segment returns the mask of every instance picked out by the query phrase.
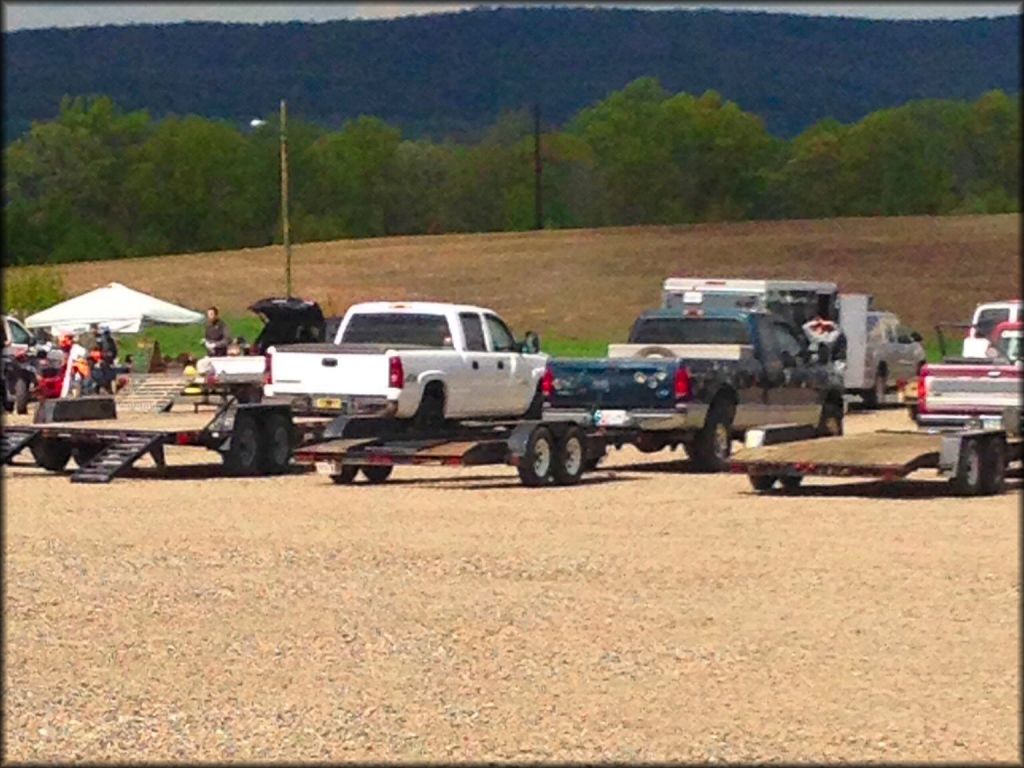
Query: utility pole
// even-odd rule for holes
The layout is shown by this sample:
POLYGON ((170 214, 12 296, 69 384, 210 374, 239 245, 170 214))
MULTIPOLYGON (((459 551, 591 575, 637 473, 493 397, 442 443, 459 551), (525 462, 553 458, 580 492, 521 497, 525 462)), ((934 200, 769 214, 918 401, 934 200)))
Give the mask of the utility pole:
POLYGON ((291 262, 291 251, 289 221, 289 203, 288 194, 289 188, 287 150, 286 115, 286 102, 282 99, 280 103, 280 150, 281 172, 281 212, 283 241, 286 263, 286 294, 289 299, 292 295, 291 262))
POLYGON ((540 125, 540 110, 539 103, 534 103, 534 154, 535 188, 535 229, 540 230, 544 228, 542 188, 542 167, 540 125))

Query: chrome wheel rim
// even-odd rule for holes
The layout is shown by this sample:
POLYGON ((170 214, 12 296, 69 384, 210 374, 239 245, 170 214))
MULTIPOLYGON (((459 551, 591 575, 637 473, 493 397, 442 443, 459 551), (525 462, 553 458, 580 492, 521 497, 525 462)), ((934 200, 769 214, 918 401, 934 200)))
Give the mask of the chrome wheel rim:
POLYGON ((543 477, 547 475, 550 469, 551 461, 551 446, 547 439, 543 438, 536 441, 534 447, 534 456, 533 467, 535 474, 539 477, 543 477))
POLYGON ((583 461, 583 451, 581 441, 576 437, 571 437, 566 441, 563 459, 566 472, 570 475, 575 476, 581 469, 583 461))

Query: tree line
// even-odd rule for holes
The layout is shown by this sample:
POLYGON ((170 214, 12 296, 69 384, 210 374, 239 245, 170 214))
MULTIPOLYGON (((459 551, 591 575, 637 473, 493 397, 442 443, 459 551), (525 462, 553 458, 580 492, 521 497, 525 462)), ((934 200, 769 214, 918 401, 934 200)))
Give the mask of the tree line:
MULTIPOLYGON (((759 117, 712 92, 668 94, 654 78, 641 78, 580 112, 559 129, 542 132, 544 227, 563 228, 781 218, 1010 212, 1019 210, 1020 158, 1020 97, 993 90, 975 101, 925 100, 877 111, 850 125, 824 119, 789 141, 770 135, 759 117)), ((123 111, 109 97, 65 97, 55 120, 38 123, 4 150, 4 264, 54 263, 248 247, 280 242, 279 128, 274 115, 256 129, 190 115, 152 119, 146 111, 123 111)), ((297 242, 393 235, 525 230, 534 227, 534 152, 532 116, 525 110, 503 114, 478 142, 402 138, 401 130, 375 117, 361 116, 332 131, 309 122, 288 120, 292 241, 297 242)))

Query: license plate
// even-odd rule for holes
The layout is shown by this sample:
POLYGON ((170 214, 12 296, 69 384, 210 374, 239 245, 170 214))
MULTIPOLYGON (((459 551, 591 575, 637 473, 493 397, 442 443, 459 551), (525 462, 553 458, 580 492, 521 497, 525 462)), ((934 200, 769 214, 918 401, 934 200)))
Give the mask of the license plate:
POLYGON ((624 410, 600 410, 595 412, 594 417, 595 424, 599 426, 623 426, 628 420, 628 413, 624 410))
POLYGON ((315 463, 316 472, 321 475, 330 475, 334 473, 334 464, 330 462, 319 461, 315 463))
POLYGON ((331 410, 342 410, 342 400, 338 398, 318 398, 315 402, 316 407, 320 409, 331 410))
POLYGON ((998 417, 993 418, 983 418, 981 423, 984 430, 997 430, 1002 429, 1002 419, 998 417))

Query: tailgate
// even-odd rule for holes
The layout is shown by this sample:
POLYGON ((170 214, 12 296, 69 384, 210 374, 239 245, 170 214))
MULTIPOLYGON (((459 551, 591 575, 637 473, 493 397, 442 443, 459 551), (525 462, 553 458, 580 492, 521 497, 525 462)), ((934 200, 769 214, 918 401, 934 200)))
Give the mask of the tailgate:
POLYGON ((926 411, 931 414, 950 413, 1001 413, 1004 408, 1020 407, 1022 403, 1021 386, 1021 365, 984 365, 954 364, 950 365, 930 365, 923 381, 923 392, 919 391, 918 396, 925 401, 926 411))
POLYGON ((647 358, 633 359, 553 360, 548 363, 553 376, 553 391, 548 401, 553 409, 590 409, 653 410, 674 408, 674 376, 677 365, 675 360, 647 358))
POLYGON ((389 369, 388 356, 383 348, 375 347, 340 346, 329 344, 305 344, 275 348, 272 357, 272 382, 267 394, 302 394, 368 396, 384 396, 388 395, 389 369))

